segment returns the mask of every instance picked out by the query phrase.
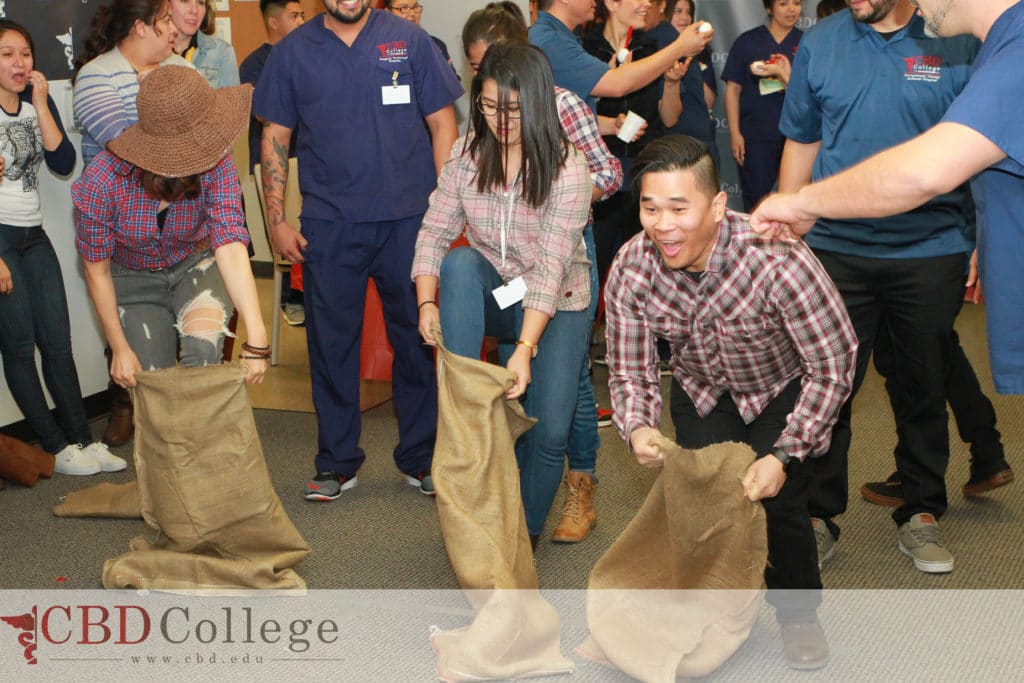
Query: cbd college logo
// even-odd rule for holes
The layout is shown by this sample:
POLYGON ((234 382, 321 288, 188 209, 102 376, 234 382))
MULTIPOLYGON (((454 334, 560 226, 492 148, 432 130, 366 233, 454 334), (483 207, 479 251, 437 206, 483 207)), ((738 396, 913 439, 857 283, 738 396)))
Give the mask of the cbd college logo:
POLYGON ((18 643, 24 648, 23 653, 28 664, 37 664, 37 660, 35 656, 36 644, 36 606, 28 613, 16 616, 0 616, 0 621, 8 624, 16 630, 20 632, 17 637, 18 643))

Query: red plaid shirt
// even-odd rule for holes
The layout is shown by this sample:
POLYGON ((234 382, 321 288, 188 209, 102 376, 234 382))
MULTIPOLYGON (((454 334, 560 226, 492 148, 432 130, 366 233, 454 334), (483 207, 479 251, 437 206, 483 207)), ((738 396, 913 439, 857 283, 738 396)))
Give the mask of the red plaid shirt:
POLYGON ((593 185, 602 192, 599 202, 613 195, 621 188, 623 177, 620 160, 611 153, 599 132, 596 117, 584 100, 571 91, 555 87, 557 110, 562 127, 568 138, 585 156, 593 185))
POLYGON ((157 221, 158 200, 146 193, 139 180, 137 167, 104 150, 96 156, 79 179, 72 184, 72 197, 75 208, 76 248, 84 260, 95 262, 109 259, 132 270, 150 270, 173 266, 194 252, 198 243, 209 237, 213 250, 232 242, 249 243, 249 238, 241 205, 239 180, 233 163, 228 155, 211 170, 201 175, 202 194, 193 199, 181 197, 170 204, 163 230, 159 229, 157 221))
POLYGON ((775 446, 800 459, 827 451, 838 412, 851 391, 858 343, 841 297, 825 271, 803 242, 789 243, 760 238, 750 230, 746 216, 728 210, 704 272, 698 280, 686 272, 667 268, 653 243, 641 232, 620 250, 611 268, 606 287, 607 337, 611 395, 615 424, 625 439, 638 427, 659 425, 662 409, 656 337, 667 339, 671 347, 673 376, 692 399, 700 416, 707 416, 728 390, 745 422, 750 423, 794 378, 802 377, 802 391, 775 446))

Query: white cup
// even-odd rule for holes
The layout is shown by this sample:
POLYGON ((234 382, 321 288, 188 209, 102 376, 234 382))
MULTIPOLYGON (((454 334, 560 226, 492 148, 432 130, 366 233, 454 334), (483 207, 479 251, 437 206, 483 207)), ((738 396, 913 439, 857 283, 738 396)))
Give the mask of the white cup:
POLYGON ((646 123, 645 119, 632 111, 628 111, 626 115, 625 119, 616 135, 621 140, 626 143, 631 143, 642 126, 646 123))

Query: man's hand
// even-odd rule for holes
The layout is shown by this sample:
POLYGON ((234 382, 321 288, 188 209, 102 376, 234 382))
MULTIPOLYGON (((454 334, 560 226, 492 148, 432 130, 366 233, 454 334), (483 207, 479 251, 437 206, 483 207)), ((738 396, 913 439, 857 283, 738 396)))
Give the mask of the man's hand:
POLYGON ((762 201, 754 210, 750 218, 750 226, 756 232, 768 237, 790 241, 807 233, 813 227, 816 217, 800 208, 799 194, 773 194, 762 201))
POLYGON ((782 463, 779 459, 770 454, 760 458, 751 465, 741 479, 744 494, 749 500, 754 501, 773 497, 778 494, 785 482, 786 477, 782 463))
POLYGON ((2 258, 0 258, 0 295, 8 295, 12 293, 13 289, 13 280, 11 272, 2 258))
POLYGON ((658 429, 651 427, 641 427, 634 430, 629 436, 629 443, 639 463, 645 467, 654 468, 662 467, 664 463, 664 455, 661 450, 655 443, 656 439, 663 436, 658 429))
MULTIPOLYGON (((641 138, 645 133, 649 124, 645 121, 640 127, 635 135, 630 142, 635 142, 641 138)), ((618 133, 626 118, 626 114, 622 113, 617 116, 614 123, 615 134, 618 133)))
POLYGON ((301 233, 286 221, 282 221, 271 228, 271 234, 275 250, 283 257, 294 263, 302 263, 304 259, 302 252, 309 243, 301 233))

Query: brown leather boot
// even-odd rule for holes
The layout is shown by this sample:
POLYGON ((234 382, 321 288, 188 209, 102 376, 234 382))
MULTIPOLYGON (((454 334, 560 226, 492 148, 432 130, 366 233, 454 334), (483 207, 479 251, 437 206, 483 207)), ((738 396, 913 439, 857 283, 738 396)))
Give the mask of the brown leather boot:
POLYGON ((126 389, 113 384, 110 388, 111 400, 111 413, 107 428, 102 436, 102 441, 110 446, 119 446, 125 444, 131 437, 134 431, 133 418, 133 409, 130 395, 126 389))
POLYGON ((584 540, 596 524, 596 511, 594 505, 594 497, 597 485, 590 474, 582 472, 569 471, 566 476, 567 492, 559 522, 552 534, 552 541, 563 543, 575 543, 584 540))

